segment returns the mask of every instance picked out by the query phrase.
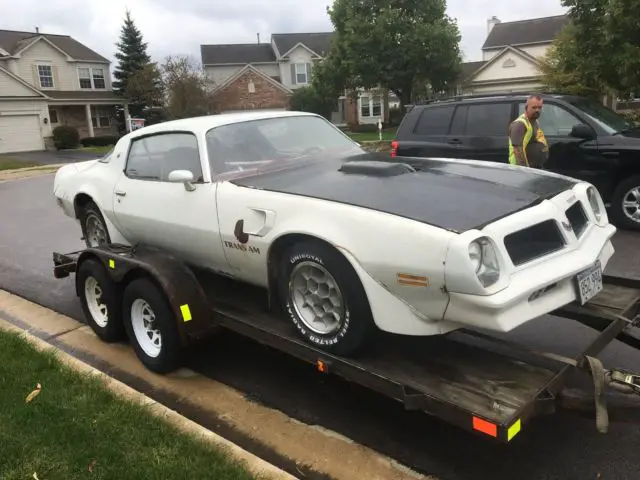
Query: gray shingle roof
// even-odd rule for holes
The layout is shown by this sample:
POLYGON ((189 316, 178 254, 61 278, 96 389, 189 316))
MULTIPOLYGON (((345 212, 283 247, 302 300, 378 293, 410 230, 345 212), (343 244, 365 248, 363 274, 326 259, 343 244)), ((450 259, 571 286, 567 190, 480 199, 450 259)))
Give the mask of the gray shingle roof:
POLYGON ((315 33, 286 33, 272 34, 272 38, 276 45, 280 54, 283 55, 297 44, 301 43, 321 56, 325 56, 328 52, 330 48, 333 32, 319 32, 315 33))
POLYGON ((201 45, 201 60, 203 64, 214 64, 237 63, 244 64, 262 62, 276 62, 276 58, 270 43, 262 43, 260 44, 254 43, 252 44, 230 44, 208 45, 201 45))
POLYGON ((464 80, 471 76, 474 72, 488 62, 484 61, 473 61, 471 62, 465 62, 461 64, 460 80, 464 80))
POLYGON ((517 45, 551 41, 558 35, 564 26, 568 23, 569 19, 568 15, 560 15, 558 16, 546 17, 519 21, 499 23, 495 25, 489 34, 482 48, 482 50, 503 47, 509 45, 517 45))
POLYGON ((118 96, 111 91, 70 91, 50 90, 43 93, 55 100, 77 100, 112 101, 116 103, 124 103, 123 98, 118 96))
POLYGON ((33 41, 40 36, 44 37, 74 59, 98 62, 109 62, 109 60, 67 35, 59 35, 30 32, 5 30, 0 30, 0 47, 12 54, 16 52, 33 41))

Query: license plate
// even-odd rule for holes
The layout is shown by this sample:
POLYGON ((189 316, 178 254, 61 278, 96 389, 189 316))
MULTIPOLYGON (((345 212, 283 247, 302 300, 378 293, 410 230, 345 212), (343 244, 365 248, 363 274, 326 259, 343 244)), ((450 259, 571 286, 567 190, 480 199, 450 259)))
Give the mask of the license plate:
POLYGON ((580 297, 580 301, 583 306, 585 304, 603 290, 602 270, 599 260, 594 266, 582 272, 577 275, 577 286, 580 297))

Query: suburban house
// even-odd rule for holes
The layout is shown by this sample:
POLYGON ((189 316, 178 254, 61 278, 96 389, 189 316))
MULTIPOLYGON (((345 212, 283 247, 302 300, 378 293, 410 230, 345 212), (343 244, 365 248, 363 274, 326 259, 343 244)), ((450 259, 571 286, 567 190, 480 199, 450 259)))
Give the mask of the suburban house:
POLYGON ((117 134, 117 126, 114 118, 116 105, 124 105, 124 101, 113 93, 111 84, 110 61, 70 36, 38 33, 37 29, 33 32, 0 30, 0 153, 43 150, 50 147, 53 128, 59 125, 70 125, 77 128, 81 138, 112 134, 117 134))
POLYGON ((539 62, 556 37, 567 23, 569 18, 565 15, 547 17, 508 22, 502 22, 495 16, 487 20, 487 37, 481 49, 482 60, 463 63, 461 79, 457 94, 480 94, 497 92, 534 91, 542 86, 540 79, 539 62))
MULTIPOLYGON (((314 65, 326 55, 330 49, 333 32, 320 32, 316 33, 273 33, 269 43, 261 43, 258 36, 258 42, 249 44, 217 44, 201 45, 201 60, 207 77, 213 84, 215 98, 221 111, 225 112, 252 109, 288 109, 290 96, 295 89, 309 85, 314 65)), ((378 92, 360 91, 357 100, 357 105, 350 105, 345 94, 336 99, 336 107, 331 119, 333 123, 340 125, 348 123, 373 124, 384 117, 383 95, 378 92)), ((397 99, 390 95, 390 105, 397 103, 397 99)))

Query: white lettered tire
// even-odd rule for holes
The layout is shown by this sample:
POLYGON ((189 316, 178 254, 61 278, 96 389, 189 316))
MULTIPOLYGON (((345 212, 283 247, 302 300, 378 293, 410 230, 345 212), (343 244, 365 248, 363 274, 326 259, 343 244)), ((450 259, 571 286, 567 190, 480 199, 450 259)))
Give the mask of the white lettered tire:
POLYGON ((374 325, 370 308, 366 294, 356 273, 344 256, 329 245, 311 241, 295 244, 287 249, 281 257, 279 276, 279 293, 283 309, 300 335, 309 343, 323 350, 334 354, 347 355, 355 353, 365 345, 374 325))

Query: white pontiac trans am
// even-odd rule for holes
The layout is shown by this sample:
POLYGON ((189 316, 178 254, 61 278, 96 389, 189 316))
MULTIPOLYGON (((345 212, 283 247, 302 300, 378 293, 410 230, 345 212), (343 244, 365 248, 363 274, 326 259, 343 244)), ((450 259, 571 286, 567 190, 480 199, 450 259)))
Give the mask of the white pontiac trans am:
POLYGON ((438 335, 469 326, 504 332, 572 302, 586 303, 602 289, 602 272, 614 252, 611 239, 616 230, 609 222, 602 199, 592 185, 570 178, 522 167, 473 161, 395 157, 367 152, 324 118, 309 113, 256 111, 177 120, 145 127, 121 137, 111 152, 99 159, 62 166, 55 175, 54 194, 65 214, 79 220, 88 247, 104 243, 145 244, 164 249, 193 267, 203 268, 275 291, 292 324, 307 342, 336 354, 350 354, 360 347, 374 328, 402 335, 438 335))

